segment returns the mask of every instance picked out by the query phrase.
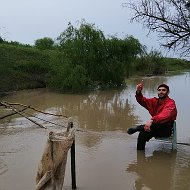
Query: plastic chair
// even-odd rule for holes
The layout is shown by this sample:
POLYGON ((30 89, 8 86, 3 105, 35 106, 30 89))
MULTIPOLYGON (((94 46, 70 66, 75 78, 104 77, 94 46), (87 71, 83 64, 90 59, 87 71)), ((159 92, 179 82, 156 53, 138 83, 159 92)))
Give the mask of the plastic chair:
POLYGON ((170 142, 172 143, 172 149, 173 151, 177 150, 177 134, 176 125, 176 121, 174 121, 172 133, 170 137, 163 138, 157 137, 155 137, 156 140, 160 140, 170 142))

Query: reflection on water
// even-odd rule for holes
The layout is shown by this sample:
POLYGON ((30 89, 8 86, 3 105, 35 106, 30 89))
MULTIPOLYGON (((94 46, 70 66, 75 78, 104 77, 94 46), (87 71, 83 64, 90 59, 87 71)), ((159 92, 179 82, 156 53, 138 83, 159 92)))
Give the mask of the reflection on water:
MULTIPOLYGON (((3 100, 11 102, 18 102, 24 104, 29 105, 45 112, 60 114, 73 117, 74 123, 78 128, 89 132, 77 132, 76 137, 77 187, 82 190, 117 190, 134 190, 149 189, 154 190, 158 189, 167 190, 186 190, 190 190, 190 183, 189 179, 190 171, 190 146, 183 146, 178 144, 178 149, 177 153, 171 152, 171 145, 151 140, 147 145, 145 153, 136 151, 136 134, 129 136, 126 132, 127 128, 140 123, 144 123, 150 117, 147 111, 137 104, 134 96, 136 84, 140 82, 141 78, 127 80, 127 85, 126 89, 97 91, 81 94, 62 94, 49 91, 45 89, 31 90, 24 90, 3 98, 3 100)), ((17 115, 14 115, 0 121, 0 190, 16 190, 25 189, 30 190, 34 189, 37 166, 40 158, 48 135, 48 131, 54 129, 51 124, 44 121, 38 121, 42 124, 47 126, 48 130, 42 129, 36 126, 32 123, 24 118, 17 115)), ((143 93, 148 97, 157 96, 156 92, 157 86, 161 83, 167 83, 170 87, 170 97, 175 100, 178 108, 177 129, 177 138, 178 142, 190 143, 189 113, 190 103, 190 73, 184 73, 179 75, 163 77, 145 77, 143 93)), ((38 114, 33 111, 29 111, 28 113, 52 122, 65 126, 66 124, 65 119, 46 115, 38 114)), ((70 169, 69 164, 66 170, 65 189, 71 189, 70 169)), ((0 106, 0 117, 12 112, 0 106)), ((63 129, 57 125, 56 129, 63 129)))
POLYGON ((127 172, 131 172, 136 174, 137 176, 134 187, 135 190, 140 190, 144 188, 154 190, 166 189, 170 190, 177 189, 184 189, 189 190, 190 188, 190 180, 189 182, 188 177, 190 170, 190 161, 189 159, 190 155, 189 148, 183 151, 183 153, 180 151, 176 152, 160 150, 156 150, 152 152, 152 155, 147 156, 146 157, 145 152, 139 151, 137 151, 137 159, 130 163, 127 168, 127 172))
POLYGON ((9 97, 5 100, 12 102, 18 102, 35 107, 46 112, 52 112, 53 109, 57 114, 61 114, 69 116, 76 117, 79 123, 81 128, 93 130, 97 131, 112 130, 122 130, 126 131, 127 127, 134 125, 137 121, 138 117, 133 115, 134 109, 133 105, 129 105, 129 99, 121 96, 122 91, 112 90, 108 91, 101 91, 85 94, 80 95, 68 94, 62 94, 54 93, 43 90, 33 90, 29 91, 23 91, 11 97, 9 97))
POLYGON ((127 169, 128 172, 134 172, 136 173, 138 177, 136 181, 135 182, 135 190, 140 190, 144 187, 146 187, 149 189, 157 190, 164 189, 174 189, 170 187, 172 187, 174 182, 175 168, 172 166, 175 166, 176 158, 176 153, 172 153, 172 152, 168 153, 161 151, 154 151, 152 155, 147 157, 146 157, 144 152, 138 151, 137 152, 137 160, 133 163, 129 164, 128 168, 127 169))

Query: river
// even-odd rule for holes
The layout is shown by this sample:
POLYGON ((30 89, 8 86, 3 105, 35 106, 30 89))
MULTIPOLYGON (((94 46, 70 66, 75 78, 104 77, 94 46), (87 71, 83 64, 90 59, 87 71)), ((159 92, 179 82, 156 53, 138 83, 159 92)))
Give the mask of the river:
MULTIPOLYGON (((134 96, 136 84, 141 81, 141 78, 133 78, 126 81, 128 86, 123 89, 95 91, 82 94, 62 94, 45 89, 25 90, 16 92, 11 95, 1 98, 0 101, 18 102, 24 104, 29 105, 45 112, 61 114, 71 117, 75 126, 82 131, 76 131, 76 175, 77 189, 82 190, 161 190, 190 190, 190 146, 186 145, 178 144, 177 148, 177 152, 172 152, 170 143, 162 142, 152 139, 147 143, 145 151, 136 151, 136 144, 137 134, 131 135, 127 135, 127 128, 139 124, 146 122, 150 117, 147 111, 137 103, 134 96)), ((35 180, 37 169, 47 138, 49 131, 55 128, 62 128, 43 121, 39 121, 49 129, 42 129, 19 115, 16 115, 0 120, 0 190, 35 190, 35 180)), ((144 77, 144 85, 143 94, 147 97, 157 96, 156 88, 161 83, 167 83, 170 87, 170 97, 176 101, 178 111, 177 124, 177 141, 180 143, 190 143, 190 124, 189 120, 190 98, 190 73, 186 72, 181 74, 168 76, 144 77)), ((30 111, 30 114, 34 114, 37 117, 66 126, 65 118, 45 115, 30 111)), ((68 159, 64 184, 64 189, 71 190, 70 155, 68 155, 68 159)), ((0 107, 0 116, 5 114, 10 110, 6 110, 0 107)))

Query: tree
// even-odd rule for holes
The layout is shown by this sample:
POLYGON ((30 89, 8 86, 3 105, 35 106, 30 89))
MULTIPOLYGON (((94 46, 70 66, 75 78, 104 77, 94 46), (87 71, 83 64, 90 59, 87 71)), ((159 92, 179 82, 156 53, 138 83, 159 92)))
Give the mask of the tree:
POLYGON ((59 65, 54 64, 53 66, 51 76, 48 85, 51 87, 65 91, 66 90, 71 90, 72 92, 81 91, 87 89, 90 85, 91 82, 87 73, 86 69, 80 65, 77 65, 73 67, 69 64, 69 60, 62 65, 58 64, 59 65))
POLYGON ((123 84, 125 76, 129 76, 129 71, 134 60, 141 51, 142 50, 142 46, 139 41, 131 36, 129 36, 124 39, 119 39, 116 37, 112 37, 108 39, 104 36, 103 32, 97 28, 94 24, 90 24, 83 21, 79 27, 79 28, 74 27, 71 23, 68 24, 68 28, 63 32, 62 32, 58 38, 59 45, 66 59, 70 60, 70 66, 74 68, 77 65, 81 65, 86 71, 89 77, 92 82, 100 85, 113 86, 119 86, 123 84))
POLYGON ((138 0, 138 2, 132 2, 123 4, 123 6, 131 8, 135 12, 131 20, 132 21, 142 22, 144 26, 148 28, 150 33, 155 31, 158 32, 158 35, 161 40, 163 39, 165 40, 161 45, 169 49, 177 50, 181 56, 188 56, 190 52, 190 12, 188 9, 190 3, 185 0, 138 0))
POLYGON ((139 57, 137 61, 136 66, 137 71, 139 71, 147 74, 148 75, 156 75, 165 73, 166 69, 166 63, 163 56, 162 56, 161 52, 152 49, 150 52, 151 53, 146 52, 140 57, 139 57))
POLYGON ((0 35, 0 43, 4 43, 2 42, 4 41, 2 37, 0 35))
POLYGON ((85 22, 86 21, 82 21, 80 26, 78 29, 74 27, 71 23, 68 24, 68 28, 62 33, 61 34, 58 39, 61 47, 64 52, 66 57, 70 59, 75 65, 77 64, 81 64, 86 68, 88 72, 93 78, 98 78, 96 77, 100 74, 98 68, 98 64, 101 64, 101 59, 104 55, 104 46, 105 38, 103 32, 97 28, 96 28, 94 24, 90 24, 85 22))
MULTIPOLYGON (((139 54, 140 55, 143 51, 144 46, 140 44, 139 40, 136 39, 132 36, 128 36, 123 39, 118 39, 118 38, 114 36, 107 40, 107 54, 109 59, 110 57, 113 63, 113 65, 116 60, 118 65, 118 61, 122 63, 122 68, 124 76, 129 77, 132 66, 132 65, 139 54)), ((120 74, 121 76, 121 73, 120 74)))
POLYGON ((48 49, 52 49, 54 44, 54 42, 51 38, 45 37, 41 39, 37 39, 35 42, 35 47, 42 50, 48 49))
POLYGON ((63 32, 61 34, 58 38, 59 43, 63 52, 64 52, 65 57, 71 60, 72 64, 75 65, 82 65, 87 71, 92 80, 94 81, 102 79, 104 71, 105 48, 104 44, 105 42, 105 38, 103 32, 100 30, 93 24, 86 23, 85 21, 82 21, 80 27, 78 28, 74 27, 71 23, 68 24, 68 28, 63 32))

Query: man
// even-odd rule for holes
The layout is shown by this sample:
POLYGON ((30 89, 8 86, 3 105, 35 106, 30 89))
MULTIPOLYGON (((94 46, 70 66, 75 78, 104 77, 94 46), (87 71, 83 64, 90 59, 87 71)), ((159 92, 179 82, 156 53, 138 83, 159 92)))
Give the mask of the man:
POLYGON ((172 133, 173 124, 176 119, 177 115, 177 109, 175 103, 175 101, 168 96, 169 92, 169 88, 170 87, 165 84, 163 84, 159 85, 157 89, 158 93, 158 98, 154 97, 155 98, 148 98, 144 97, 142 93, 143 85, 143 80, 138 84, 136 88, 136 99, 139 104, 148 110, 151 116, 152 116, 150 120, 144 125, 140 125, 134 128, 129 128, 127 132, 131 135, 132 134, 138 131, 140 132, 138 136, 137 145, 137 150, 144 150, 145 148, 146 142, 150 140, 153 137, 169 137, 172 133))

